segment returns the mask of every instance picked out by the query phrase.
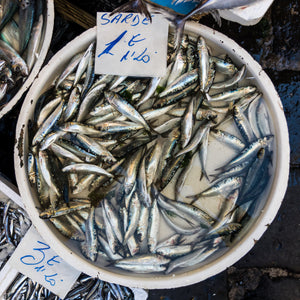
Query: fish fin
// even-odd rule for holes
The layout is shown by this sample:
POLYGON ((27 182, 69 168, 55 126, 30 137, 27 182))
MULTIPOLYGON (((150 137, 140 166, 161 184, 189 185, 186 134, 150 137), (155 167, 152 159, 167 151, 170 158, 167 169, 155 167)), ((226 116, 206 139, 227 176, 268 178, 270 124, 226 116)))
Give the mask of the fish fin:
POLYGON ((211 15, 214 19, 220 28, 222 24, 222 21, 218 10, 214 10, 210 12, 211 15))
POLYGON ((216 168, 215 171, 219 171, 219 174, 224 172, 225 170, 223 166, 222 167, 216 168))
POLYGON ((238 207, 239 209, 239 205, 236 204, 229 212, 228 211, 224 217, 226 217, 230 216, 231 217, 234 212, 238 207))
POLYGON ((114 10, 112 11, 110 15, 112 15, 116 13, 124 12, 128 11, 132 11, 143 14, 144 15, 152 22, 152 18, 150 13, 148 10, 146 5, 143 0, 132 0, 118 7, 114 10))
POLYGON ((201 181, 204 175, 202 169, 201 170, 200 179, 199 180, 201 181))
POLYGON ((200 182, 203 178, 204 177, 210 182, 211 182, 205 170, 202 170, 200 177, 200 182))
POLYGON ((209 178, 209 176, 208 176, 206 171, 204 170, 202 170, 202 173, 204 176, 208 181, 208 182, 212 182, 211 181, 209 178))
POLYGON ((123 184, 123 181, 120 179, 124 179, 124 175, 115 175, 114 178, 114 180, 121 184, 123 184))
POLYGON ((175 40, 174 47, 176 55, 174 56, 175 58, 180 48, 180 45, 183 37, 184 29, 185 24, 186 20, 185 18, 181 16, 176 16, 174 20, 171 20, 173 24, 174 24, 176 29, 175 36, 175 40))
POLYGON ((210 102, 211 100, 211 98, 209 94, 207 93, 204 94, 204 95, 207 101, 210 102))
POLYGON ((211 185, 212 184, 218 180, 219 180, 220 173, 216 173, 218 174, 213 174, 209 176, 213 178, 210 180, 211 185))
POLYGON ((163 138, 168 138, 169 135, 172 130, 172 129, 169 130, 160 134, 159 135, 163 138))
POLYGON ((201 194, 198 194, 194 195, 186 196, 186 198, 191 199, 193 200, 189 203, 192 204, 198 200, 200 198, 198 197, 202 195, 201 194))

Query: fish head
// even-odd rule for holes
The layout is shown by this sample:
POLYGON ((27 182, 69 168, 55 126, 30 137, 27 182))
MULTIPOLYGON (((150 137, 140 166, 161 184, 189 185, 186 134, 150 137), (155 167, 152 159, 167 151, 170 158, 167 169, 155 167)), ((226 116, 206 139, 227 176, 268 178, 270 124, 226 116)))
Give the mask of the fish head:
POLYGON ((46 210, 42 212, 41 212, 39 216, 41 219, 49 219, 52 215, 53 214, 50 210, 46 210))
POLYGON ((24 10, 28 8, 26 7, 29 7, 33 1, 34 0, 19 0, 19 4, 20 8, 24 10))
POLYGON ((27 66, 17 61, 16 61, 11 64, 11 65, 13 72, 24 77, 28 76, 29 72, 27 66))

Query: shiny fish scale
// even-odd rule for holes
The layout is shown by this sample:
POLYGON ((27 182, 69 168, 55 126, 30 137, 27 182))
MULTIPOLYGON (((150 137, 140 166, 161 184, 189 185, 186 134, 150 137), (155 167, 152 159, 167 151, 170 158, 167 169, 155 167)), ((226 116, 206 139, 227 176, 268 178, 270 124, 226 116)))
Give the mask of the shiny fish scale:
POLYGON ((0 234, 1 238, 0 245, 0 270, 2 269, 7 261, 10 257, 30 226, 31 224, 30 220, 25 211, 19 207, 13 202, 9 199, 0 199, 0 234))
MULTIPOLYGON (((119 268, 129 272, 144 273, 168 273, 200 263, 225 246, 224 238, 233 239, 246 224, 245 216, 250 213, 268 181, 273 136, 271 131, 266 107, 256 87, 251 83, 246 87, 241 80, 247 71, 245 66, 235 66, 230 59, 211 56, 210 47, 202 37, 191 37, 185 36, 177 53, 170 55, 167 76, 153 79, 91 74, 90 59, 94 57, 93 46, 70 59, 56 82, 59 92, 54 88, 40 96, 36 110, 28 160, 28 174, 31 183, 38 191, 42 209, 40 217, 47 216, 62 234, 80 244, 83 255, 92 261, 104 261, 108 268, 119 268), (49 189, 51 169, 44 171, 43 153, 54 156, 61 164, 59 174, 65 175, 72 184, 60 187, 69 197, 58 197, 53 189, 49 189), (221 163, 214 174, 210 174, 210 143, 226 143, 234 156, 228 161, 218 158, 221 163), (202 171, 192 178, 196 188, 200 182, 205 187, 186 197, 185 189, 195 171, 194 164, 200 164, 202 171), (219 210, 214 216, 204 204, 205 197, 220 200, 219 210), (167 226, 168 236, 161 237, 161 226, 167 226), (214 80, 219 74, 227 79, 221 83, 214 80), (226 129, 229 124, 236 130, 232 133, 226 129), (169 196, 169 191, 175 192, 174 196, 169 196)), ((98 281, 92 281, 88 295, 92 295, 100 285, 98 281)), ((112 289, 110 294, 114 297, 119 297, 118 289, 112 289)))
MULTIPOLYGON (((115 295, 118 295, 119 299, 133 300, 134 296, 133 292, 130 288, 107 282, 100 280, 101 279, 91 277, 83 273, 82 273, 75 282, 67 294, 64 299, 69 300, 81 300, 104 299, 112 293, 115 295)), ((43 298, 62 300, 62 299, 55 295, 47 289, 33 281, 28 277, 19 273, 18 274, 15 279, 6 291, 3 296, 5 300, 10 299, 29 299, 31 293, 31 299, 45 299, 43 298)))

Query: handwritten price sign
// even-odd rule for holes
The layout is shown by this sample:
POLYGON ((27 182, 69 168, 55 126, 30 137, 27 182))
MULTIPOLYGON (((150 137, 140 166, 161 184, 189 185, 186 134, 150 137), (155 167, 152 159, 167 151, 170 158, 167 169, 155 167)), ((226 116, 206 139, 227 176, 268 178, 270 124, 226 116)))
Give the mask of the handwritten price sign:
POLYGON ((127 13, 121 13, 110 16, 110 13, 97 13, 97 42, 95 62, 95 73, 100 74, 125 75, 132 76, 150 76, 155 77, 164 75, 166 71, 167 40, 168 38, 168 22, 160 15, 152 14, 152 23, 141 14, 127 13))
POLYGON ((10 259, 10 265, 26 276, 39 283, 54 293, 62 298, 66 295, 73 285, 81 272, 75 269, 63 261, 40 236, 36 231, 32 225, 18 246, 10 259))

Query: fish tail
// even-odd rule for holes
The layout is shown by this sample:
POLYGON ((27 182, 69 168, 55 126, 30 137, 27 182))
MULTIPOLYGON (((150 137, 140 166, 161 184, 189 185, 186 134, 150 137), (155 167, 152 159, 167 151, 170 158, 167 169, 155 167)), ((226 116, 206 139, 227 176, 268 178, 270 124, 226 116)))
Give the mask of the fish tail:
POLYGON ((204 169, 202 172, 203 175, 201 176, 205 175, 204 176, 209 182, 211 182, 211 181, 206 171, 204 169))
POLYGON ((195 195, 186 196, 186 198, 191 199, 193 200, 189 203, 192 204, 198 200, 201 195, 202 194, 197 194, 195 195))
POLYGON ((175 44, 174 44, 176 55, 178 51, 179 51, 181 42, 183 37, 184 28, 186 20, 184 17, 180 16, 176 16, 174 20, 172 21, 174 24, 176 29, 175 36, 175 44))
POLYGON ((132 0, 118 7, 110 13, 110 16, 116 13, 124 12, 128 11, 132 11, 143 14, 144 15, 152 22, 152 18, 150 13, 148 10, 146 5, 143 0, 132 0))

